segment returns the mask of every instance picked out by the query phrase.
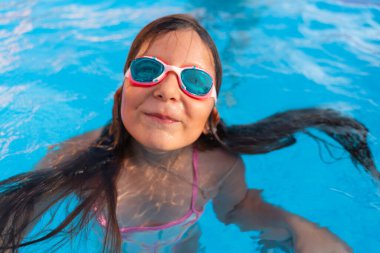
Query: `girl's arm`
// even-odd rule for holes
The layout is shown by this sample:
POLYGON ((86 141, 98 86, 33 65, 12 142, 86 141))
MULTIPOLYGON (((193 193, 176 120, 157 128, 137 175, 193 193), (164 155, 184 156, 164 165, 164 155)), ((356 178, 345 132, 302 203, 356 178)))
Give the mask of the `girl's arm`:
POLYGON ((337 252, 342 253, 352 252, 349 246, 332 233, 326 228, 322 228, 315 224, 280 208, 265 202, 261 196, 261 191, 247 188, 244 173, 245 171, 243 161, 239 158, 229 174, 220 185, 218 194, 213 200, 213 206, 217 216, 220 220, 226 224, 236 224, 241 231, 260 230, 264 232, 260 235, 262 245, 269 247, 281 247, 292 248, 298 253, 333 253, 337 252))

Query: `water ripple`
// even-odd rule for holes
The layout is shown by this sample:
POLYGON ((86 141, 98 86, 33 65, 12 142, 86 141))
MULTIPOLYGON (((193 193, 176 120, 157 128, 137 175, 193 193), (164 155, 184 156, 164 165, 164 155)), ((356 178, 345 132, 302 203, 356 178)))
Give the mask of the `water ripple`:
MULTIPOLYGON (((175 12, 183 12, 183 8, 167 6, 163 6, 159 8, 155 5, 139 8, 118 6, 120 7, 113 7, 106 3, 89 5, 79 4, 66 4, 62 1, 54 1, 46 3, 22 2, 0 7, 0 24, 5 25, 4 28, 0 28, 0 74, 9 72, 21 68, 28 72, 37 70, 49 73, 56 73, 66 67, 80 62, 80 59, 88 54, 81 49, 81 45, 85 45, 88 49, 84 51, 91 52, 89 41, 95 48, 106 42, 114 42, 128 45, 143 23, 149 22, 152 18, 175 12), (22 63, 25 59, 30 58, 32 53, 34 62, 22 63), (39 64, 35 64, 37 58, 39 64)), ((110 45, 105 45, 104 50, 108 50, 110 45)))
MULTIPOLYGON (((297 1, 297 3, 282 1, 259 2, 253 1, 246 2, 249 9, 243 18, 247 25, 243 33, 235 30, 229 34, 231 43, 226 45, 229 68, 239 72, 239 68, 247 64, 254 67, 256 71, 268 70, 273 73, 292 74, 298 74, 313 82, 324 86, 329 90, 334 93, 352 97, 358 97, 357 89, 361 89, 354 82, 355 77, 368 75, 368 67, 378 68, 380 64, 380 25, 376 19, 380 12, 375 8, 360 8, 356 5, 350 6, 343 5, 335 1, 297 1), (249 26, 250 20, 254 19, 252 13, 259 13, 260 18, 257 26, 249 26), (360 64, 351 65, 353 61, 362 62, 360 64), (296 22, 300 17, 303 22, 296 22)), ((229 72, 234 76, 234 72, 229 72)))

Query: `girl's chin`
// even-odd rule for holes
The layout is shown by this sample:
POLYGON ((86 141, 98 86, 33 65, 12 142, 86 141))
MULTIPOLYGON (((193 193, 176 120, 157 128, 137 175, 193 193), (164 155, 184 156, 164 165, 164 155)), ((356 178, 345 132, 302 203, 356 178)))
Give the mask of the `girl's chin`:
POLYGON ((170 139, 166 140, 163 138, 158 139, 148 138, 150 139, 138 141, 139 144, 143 146, 143 148, 147 150, 148 151, 155 153, 159 153, 173 151, 183 148, 187 146, 191 145, 191 143, 183 142, 179 143, 174 139, 170 139))
POLYGON ((172 151, 177 150, 183 148, 188 145, 174 145, 167 143, 150 143, 148 144, 143 145, 144 149, 153 153, 160 153, 172 151))
POLYGON ((167 131, 159 129, 149 129, 149 131, 142 131, 131 133, 135 140, 146 149, 153 152, 164 152, 177 150, 188 146, 195 142, 199 136, 194 136, 190 139, 187 133, 180 133, 171 131, 167 131))

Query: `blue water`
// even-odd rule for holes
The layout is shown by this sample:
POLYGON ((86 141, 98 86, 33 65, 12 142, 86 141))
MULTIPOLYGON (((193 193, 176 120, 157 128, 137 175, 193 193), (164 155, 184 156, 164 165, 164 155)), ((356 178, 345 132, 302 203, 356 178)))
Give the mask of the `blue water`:
MULTIPOLYGON (((222 117, 230 124, 249 123, 283 110, 314 106, 332 107, 358 119, 370 129, 369 141, 378 167, 380 155, 380 91, 378 87, 380 79, 380 1, 339 0, 275 1, 236 0, 232 1, 174 1, 91 1, 20 1, 0 2, 0 180, 28 170, 46 154, 47 146, 103 125, 111 118, 112 94, 121 83, 123 65, 133 38, 144 25, 156 18, 166 14, 188 12, 194 14, 208 30, 216 42, 223 62, 224 80, 218 104, 222 117)), ((335 149, 335 153, 345 158, 334 163, 326 150, 318 151, 318 145, 307 137, 299 134, 297 145, 265 155, 244 158, 248 166, 247 179, 251 187, 264 189, 264 195, 269 201, 329 228, 352 246, 356 252, 375 253, 380 251, 380 192, 371 182, 367 175, 354 167, 345 153, 335 149)), ((257 244, 249 238, 253 233, 240 233, 235 226, 219 224, 209 205, 201 220, 203 252, 257 252, 257 244)), ((66 246, 60 252, 100 252, 95 235, 90 239, 81 241, 82 248, 66 246)), ((23 252, 40 252, 34 249, 23 252)))

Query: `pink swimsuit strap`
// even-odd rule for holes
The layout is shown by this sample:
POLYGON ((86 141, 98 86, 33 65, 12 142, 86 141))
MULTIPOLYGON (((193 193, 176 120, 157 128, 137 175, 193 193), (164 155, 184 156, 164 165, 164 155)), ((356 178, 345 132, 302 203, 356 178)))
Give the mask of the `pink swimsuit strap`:
POLYGON ((165 224, 156 226, 134 227, 124 227, 120 228, 120 232, 123 233, 135 232, 146 231, 154 231, 166 229, 173 226, 183 223, 188 223, 187 220, 192 214, 196 214, 196 219, 192 222, 194 222, 198 219, 202 212, 203 211, 200 211, 196 210, 195 206, 197 201, 198 193, 198 152, 197 150, 194 146, 193 149, 192 161, 193 169, 193 179, 192 190, 191 205, 190 209, 183 217, 165 224))

